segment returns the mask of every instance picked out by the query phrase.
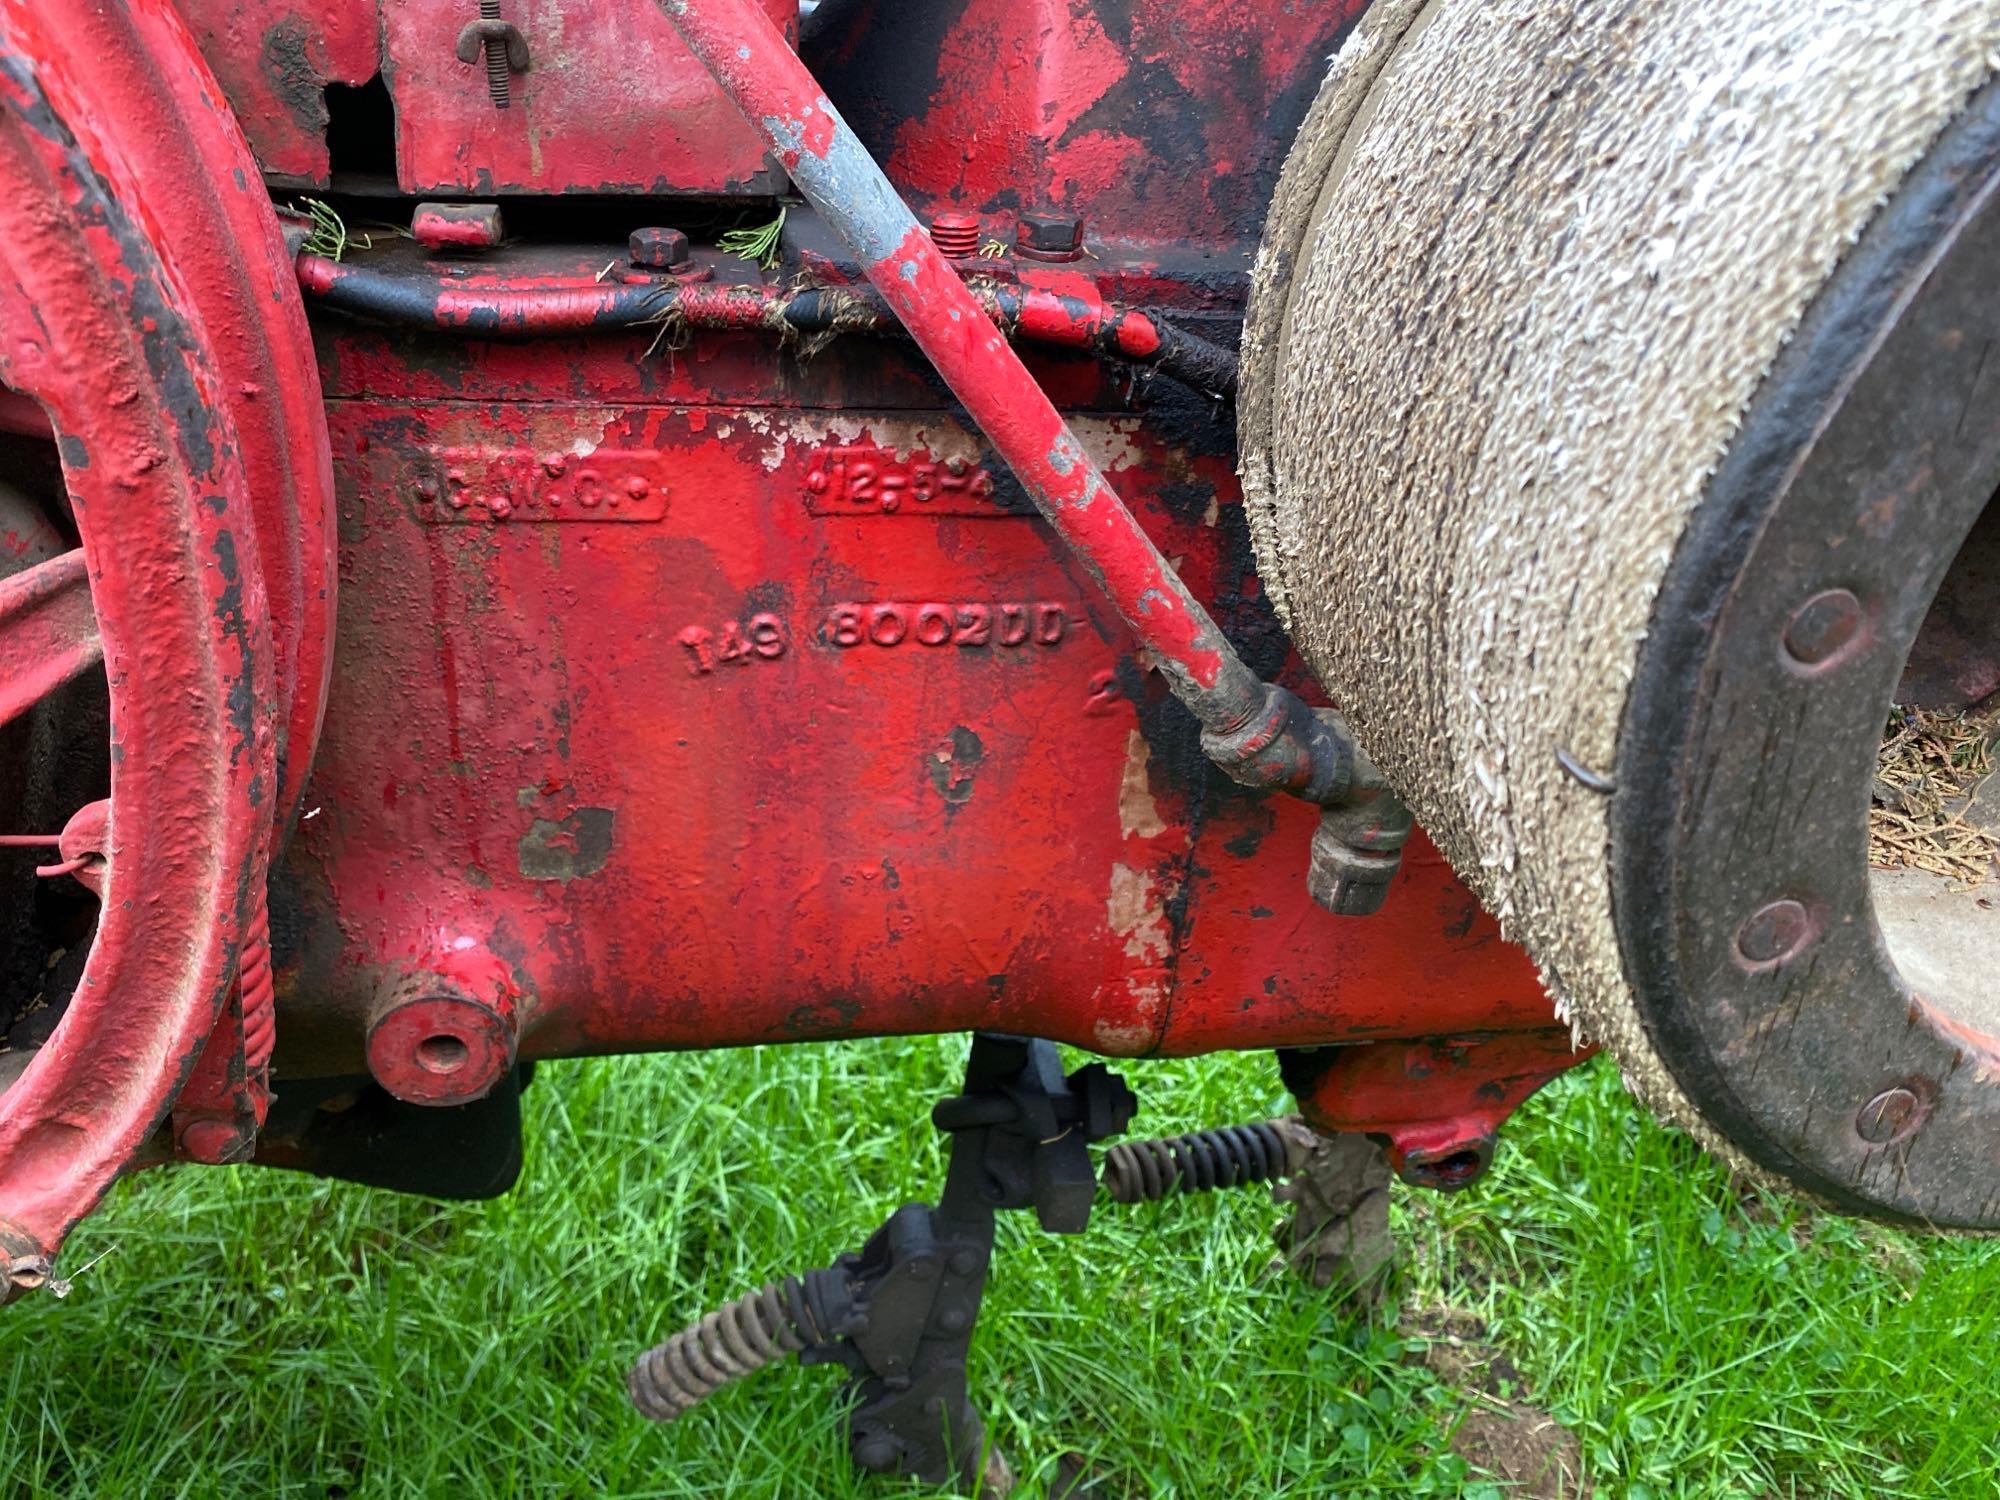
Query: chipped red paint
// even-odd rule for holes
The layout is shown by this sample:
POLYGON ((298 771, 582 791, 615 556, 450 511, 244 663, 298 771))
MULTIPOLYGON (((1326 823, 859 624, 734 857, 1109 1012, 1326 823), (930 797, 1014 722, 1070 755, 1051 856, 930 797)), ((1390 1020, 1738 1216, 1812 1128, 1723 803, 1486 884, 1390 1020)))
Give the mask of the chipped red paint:
MULTIPOLYGON (((83 987, 52 1048, 0 1102, 0 1250, 40 1257, 142 1144, 217 1164, 252 1151, 271 1090, 372 1075, 399 1099, 460 1105, 497 1087, 517 1059, 991 1027, 1122 1056, 1259 1047, 1334 1049, 1307 1101, 1322 1125, 1385 1134, 1405 1165, 1449 1157, 1573 1057, 1533 970, 1419 834, 1381 914, 1358 922, 1319 911, 1301 881, 1317 809, 1215 773, 1169 676, 1213 719, 1249 712, 1258 672, 1322 701, 1268 613, 1248 554, 1227 406, 1078 350, 1149 364, 1193 326, 1230 334, 1261 191, 1348 3, 1289 19, 1276 0, 993 4, 828 3, 829 35, 904 16, 936 86, 889 133, 898 186, 980 215, 981 238, 1011 242, 1014 209, 1075 205, 1094 250, 1067 265, 968 256, 950 265, 878 181, 859 268, 796 206, 787 227, 812 286, 698 248, 713 282, 649 281, 620 252, 510 243, 437 261, 401 244, 343 263, 285 255, 247 157, 162 0, 0 0, 0 39, 79 141, 73 160, 21 122, 32 101, 16 88, 0 121, 0 179, 46 189, 0 196, 0 305, 32 297, 54 331, 40 364, 16 345, 0 374, 36 399, 0 397, 0 429, 65 433, 92 591, 64 558, 0 582, 0 654, 51 677, 79 669, 102 631, 121 758, 114 800, 79 812, 58 850, 111 899, 83 987), (1141 118, 1171 83, 1214 121, 1214 138, 1167 150, 1141 118), (908 344, 879 336, 813 341, 837 305, 842 332, 912 330, 973 418, 969 427, 908 344), (158 1061, 82 1099, 62 1061, 134 1056, 158 1061), (337 489, 346 613, 333 636, 330 489, 337 489), (126 213, 129 234, 76 214, 82 182, 126 213), (58 1108, 84 1127, 87 1150, 65 1157, 41 1127, 58 1108), (303 808, 266 906, 264 841, 303 808), (994 119, 948 142, 977 72, 994 119), (318 381, 292 279, 317 301, 318 381), (165 316, 178 357, 149 366, 165 316), (818 329, 779 322, 814 297, 818 329)), ((764 194, 783 186, 757 137, 653 10, 507 1, 533 56, 504 113, 450 47, 471 7, 417 0, 384 12, 406 190, 764 194)), ((189 3, 196 27, 277 182, 324 181, 325 129, 306 102, 322 81, 363 82, 379 64, 375 4, 189 3)), ((816 191, 868 195, 872 179, 789 47, 790 5, 691 7, 713 60, 816 191)), ((265 1141, 267 1159, 312 1163, 294 1140, 265 1141)))
POLYGON ((1434 1186, 1458 1186, 1482 1170, 1501 1126, 1519 1105, 1547 1082, 1596 1053, 1595 1045, 1577 1049, 1567 1027, 1548 1026, 1489 1035, 1445 1036, 1417 1042, 1383 1042, 1314 1054, 1312 1066, 1294 1065, 1287 1078, 1296 1088, 1304 1118, 1318 1130, 1369 1134, 1385 1141, 1397 1172, 1434 1186), (1302 1087, 1298 1074, 1311 1075, 1302 1087))
POLYGON ((411 236, 417 244, 432 252, 476 251, 490 249, 500 244, 503 238, 503 220, 497 204, 474 204, 419 203, 411 215, 411 236))
POLYGON ((181 11, 249 143, 259 168, 273 181, 288 187, 325 187, 329 179, 325 85, 361 86, 377 74, 380 63, 378 0, 176 0, 181 11))
POLYGON ((50 412, 78 525, 110 691, 113 799, 102 835, 103 910, 78 991, 55 1034, 0 1100, 0 1233, 23 1287, 162 1119, 232 995, 241 950, 262 898, 267 845, 304 779, 322 706, 332 602, 325 437, 287 257, 246 148, 176 12, 164 4, 105 6, 69 0, 0 0, 0 321, 11 329, 0 377, 50 412), (287 633, 273 642, 274 610, 287 633))
MULTIPOLYGON (((999 470, 989 450, 913 378, 889 409, 854 405, 854 371, 910 368, 908 355, 864 341, 771 379, 767 343, 734 365, 722 343, 696 343, 654 374, 634 363, 649 335, 626 334, 584 403, 509 404, 502 349, 332 328, 325 348, 348 597, 382 603, 344 611, 326 740, 284 882, 301 948, 285 957, 281 1071, 306 1077, 359 1070, 377 998, 417 954, 467 946, 504 957, 519 989, 520 1054, 526 1058, 986 1027, 1044 1035, 1115 1054, 1184 1053, 1548 1024, 1549 1005, 1532 970, 1430 848, 1419 842, 1382 914, 1348 922, 1315 908, 1300 881, 1316 810, 1214 775, 1142 649, 1019 496, 987 515, 815 514, 810 478, 829 441, 999 470), (590 477, 609 496, 645 481, 649 519, 609 524, 607 507, 537 503, 590 477), (456 469, 477 520, 434 524, 456 469)), ((1244 627, 1259 618, 1225 434, 1175 443, 1131 413, 1080 413, 1079 432, 1198 593, 1244 627)), ((576 380, 595 344, 543 347, 576 380)))
POLYGON ((690 48, 774 149, 795 148, 789 164, 795 183, 862 260, 865 273, 1022 484, 1030 500, 1090 572, 1199 718, 1212 730, 1234 732, 1258 709, 1260 687, 1073 437, 1059 412, 981 310, 977 301, 847 128, 783 38, 747 0, 662 0, 690 48))
MULTIPOLYGON (((640 193, 768 196, 784 187, 762 149, 656 10, 645 4, 606 5, 600 0, 539 0, 505 7, 505 18, 519 27, 530 54, 530 68, 511 77, 509 108, 497 109, 489 96, 484 67, 459 62, 452 42, 477 9, 463 0, 403 0, 380 6, 385 77, 395 102, 398 177, 405 193, 640 193)), ((797 0, 757 0, 761 13, 788 34, 797 29, 797 0)))
POLYGON ((951 208, 997 215, 1039 208, 1078 213, 1092 239, 1237 252, 1254 239, 1283 155, 1342 36, 1365 8, 1365 0, 1203 0, 846 0, 810 34, 805 57, 829 97, 900 188, 927 212, 951 208))

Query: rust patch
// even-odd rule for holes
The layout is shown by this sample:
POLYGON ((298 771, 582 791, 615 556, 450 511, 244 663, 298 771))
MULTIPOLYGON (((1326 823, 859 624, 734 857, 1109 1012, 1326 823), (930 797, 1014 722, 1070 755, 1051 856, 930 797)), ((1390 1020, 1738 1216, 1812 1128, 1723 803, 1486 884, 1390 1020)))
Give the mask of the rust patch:
POLYGON ((1113 865, 1107 905, 1107 919, 1111 930, 1125 939, 1125 950, 1128 956, 1152 963, 1165 963, 1171 950, 1171 936, 1157 882, 1151 871, 1119 863, 1113 865))
POLYGON ((1125 758, 1119 792, 1118 809, 1121 831, 1128 837, 1153 838, 1166 829, 1150 789, 1150 749, 1143 734, 1135 729, 1128 733, 1125 758))
POLYGON ((301 131, 310 136, 322 135, 330 122, 324 98, 324 81, 311 62, 308 31, 298 16, 287 16, 265 31, 260 54, 260 67, 276 99, 280 101, 301 131))
POLYGON ((613 813, 611 809, 588 807, 574 810, 559 821, 536 818, 518 844, 518 868, 526 879, 564 882, 594 874, 607 863, 612 844, 613 813))

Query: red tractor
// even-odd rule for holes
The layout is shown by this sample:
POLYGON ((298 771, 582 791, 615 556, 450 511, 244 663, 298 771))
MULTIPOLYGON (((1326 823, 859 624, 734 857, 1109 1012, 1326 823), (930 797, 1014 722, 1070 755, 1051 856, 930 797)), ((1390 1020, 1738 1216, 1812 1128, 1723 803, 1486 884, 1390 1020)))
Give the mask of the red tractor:
MULTIPOLYGON (((2000 1016, 1981 965, 2000 917, 1953 870, 1870 841, 1885 721, 1991 696, 1999 486, 2000 0, 1579 5, 1471 0, 319 0, 0 0, 0 976, 0 1243, 9 1297, 56 1280, 63 1237, 121 1174, 162 1162, 275 1165, 448 1198, 504 1192, 519 1165, 520 1094, 541 1059, 926 1032, 975 1032, 963 1090, 935 1110, 952 1162, 937 1203, 901 1209, 855 1254, 724 1307, 638 1362, 632 1397, 662 1420, 786 1352, 848 1370, 855 1461, 940 1478, 970 1470, 980 1437, 963 1370, 1000 1208, 1081 1230, 1100 1180, 1087 1146, 1126 1130, 1134 1094, 1101 1062, 1064 1075, 1055 1043, 1126 1059, 1274 1048, 1310 1131, 1372 1140, 1406 1183, 1452 1190, 1477 1180, 1523 1098, 1602 1045, 1644 1101, 1744 1171, 1841 1210, 1945 1229, 2000 1229, 2000 1016)), ((1104 1176, 1126 1198, 1272 1179, 1299 1166, 1301 1142, 1262 1124, 1113 1149, 1104 1176)))

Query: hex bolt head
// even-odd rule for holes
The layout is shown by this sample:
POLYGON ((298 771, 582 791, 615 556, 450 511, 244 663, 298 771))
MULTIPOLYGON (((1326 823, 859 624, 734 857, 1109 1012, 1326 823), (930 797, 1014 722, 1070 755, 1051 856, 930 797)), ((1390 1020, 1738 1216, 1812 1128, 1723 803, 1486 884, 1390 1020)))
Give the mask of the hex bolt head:
POLYGON ((1762 967, 1782 962, 1794 956, 1811 936, 1812 922, 1808 910, 1799 902, 1788 898, 1772 901, 1754 912, 1741 924, 1736 937, 1736 947, 1741 960, 1750 966, 1762 967))
POLYGON ((1783 647, 1797 665, 1813 668, 1827 667, 1843 656, 1861 638, 1866 613, 1859 599, 1847 589, 1835 588, 1822 591, 1810 597, 1794 612, 1783 633, 1783 647))
POLYGON ((1064 261, 1078 259, 1082 253, 1083 227, 1081 219, 1073 215, 1048 212, 1022 213, 1017 219, 1015 241, 1016 252, 1033 259, 1064 261))
POLYGON ((665 227, 642 227, 631 232, 628 238, 628 254, 632 264, 656 270, 673 270, 687 265, 692 257, 687 235, 677 229, 665 227))
POLYGON ((1373 807, 1342 807, 1326 809, 1310 843, 1307 890, 1319 905, 1334 915, 1363 916, 1379 912, 1400 866, 1403 845, 1412 826, 1408 812, 1393 800, 1385 799, 1373 807))
POLYGON ((1876 1145, 1890 1144, 1909 1134, 1921 1121, 1922 1109, 1920 1100, 1910 1088, 1894 1087, 1880 1093, 1863 1105, 1856 1117, 1855 1128, 1864 1141, 1876 1145))

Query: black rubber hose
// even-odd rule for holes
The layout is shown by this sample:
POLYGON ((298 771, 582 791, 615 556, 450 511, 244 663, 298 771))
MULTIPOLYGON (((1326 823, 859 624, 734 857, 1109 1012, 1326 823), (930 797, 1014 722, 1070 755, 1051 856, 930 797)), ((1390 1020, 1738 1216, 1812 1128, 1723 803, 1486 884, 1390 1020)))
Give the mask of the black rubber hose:
MULTIPOLYGON (((699 282, 560 284, 547 286, 457 282, 431 274, 388 271, 303 253, 297 261, 300 284, 309 301, 346 314, 395 325, 494 337, 534 337, 571 332, 610 331, 674 323, 690 328, 782 330, 808 337, 850 332, 905 338, 906 331, 871 287, 809 287, 787 292, 759 285, 730 286, 699 282)), ((1234 353, 1164 321, 1158 314, 1106 304, 1078 304, 1073 321, 1059 320, 1061 337, 1034 324, 1059 298, 1002 285, 981 289, 990 314, 1009 336, 1053 348, 1080 348, 1156 370, 1202 393, 1232 399, 1238 387, 1238 360, 1234 353)))

